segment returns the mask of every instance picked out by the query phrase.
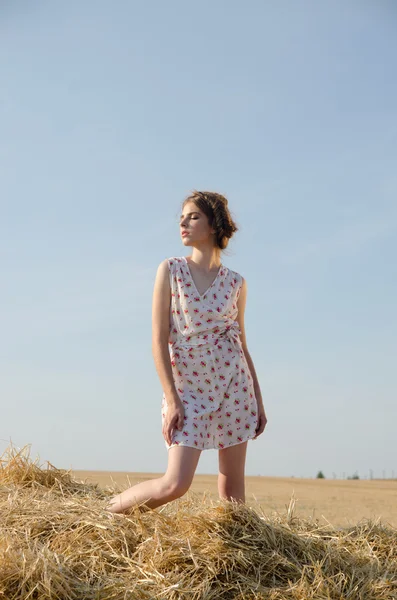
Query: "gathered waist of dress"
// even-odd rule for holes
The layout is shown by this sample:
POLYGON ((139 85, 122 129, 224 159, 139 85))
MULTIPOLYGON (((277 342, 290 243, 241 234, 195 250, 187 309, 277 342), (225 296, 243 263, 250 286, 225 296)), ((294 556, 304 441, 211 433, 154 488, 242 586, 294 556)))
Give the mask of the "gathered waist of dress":
POLYGON ((214 331, 201 334, 198 333, 185 336, 181 335, 177 337, 177 339, 171 342, 171 349, 187 349, 202 348, 206 346, 215 346, 220 342, 226 339, 234 343, 239 343, 241 342, 240 338, 241 330, 236 320, 232 325, 229 325, 223 328, 218 328, 214 331))

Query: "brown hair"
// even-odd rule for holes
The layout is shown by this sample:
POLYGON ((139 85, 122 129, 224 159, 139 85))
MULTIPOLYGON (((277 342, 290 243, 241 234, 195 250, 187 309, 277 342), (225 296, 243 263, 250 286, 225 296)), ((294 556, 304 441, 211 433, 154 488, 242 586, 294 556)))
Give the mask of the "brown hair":
POLYGON ((228 201, 226 197, 216 192, 201 191, 193 190, 193 192, 186 197, 182 204, 183 208, 188 201, 194 202, 199 209, 207 216, 210 227, 215 229, 214 239, 216 248, 223 250, 227 247, 229 240, 238 229, 237 225, 232 218, 228 205, 228 201))

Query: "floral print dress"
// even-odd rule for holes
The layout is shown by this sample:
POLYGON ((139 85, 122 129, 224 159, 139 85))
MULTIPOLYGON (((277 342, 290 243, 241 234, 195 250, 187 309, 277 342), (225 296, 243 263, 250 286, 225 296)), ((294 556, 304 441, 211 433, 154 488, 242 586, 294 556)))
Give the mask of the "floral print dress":
MULTIPOLYGON (((253 438, 257 427, 258 413, 252 378, 240 340, 241 331, 236 318, 238 313, 237 302, 242 284, 242 275, 221 264, 215 279, 204 294, 199 294, 194 283, 186 257, 168 257, 171 291, 169 348, 174 382, 179 396, 184 406, 184 422, 182 430, 174 430, 171 444, 165 443, 167 449, 176 445, 194 447, 200 449, 222 449, 253 438)), ((163 423, 168 408, 164 392, 161 406, 163 423)))

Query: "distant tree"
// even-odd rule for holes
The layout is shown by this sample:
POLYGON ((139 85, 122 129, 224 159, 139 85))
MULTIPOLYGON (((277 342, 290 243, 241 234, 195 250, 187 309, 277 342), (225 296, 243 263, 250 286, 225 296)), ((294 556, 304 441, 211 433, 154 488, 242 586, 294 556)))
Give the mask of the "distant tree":
POLYGON ((320 478, 321 479, 325 478, 325 477, 322 471, 320 470, 317 474, 316 478, 320 478))
POLYGON ((348 480, 359 480, 360 478, 357 471, 352 475, 347 477, 348 480))

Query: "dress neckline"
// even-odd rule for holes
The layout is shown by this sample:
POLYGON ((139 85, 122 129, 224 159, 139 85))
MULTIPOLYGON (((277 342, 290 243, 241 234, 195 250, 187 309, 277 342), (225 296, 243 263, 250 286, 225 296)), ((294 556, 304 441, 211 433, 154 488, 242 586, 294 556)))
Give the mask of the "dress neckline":
POLYGON ((207 289, 203 294, 200 294, 197 288, 192 275, 189 264, 187 260, 186 256, 183 256, 191 281, 194 287, 195 291, 200 298, 201 299, 206 295, 215 283, 216 282, 223 267, 223 264, 221 263, 214 279, 210 285, 207 289))

